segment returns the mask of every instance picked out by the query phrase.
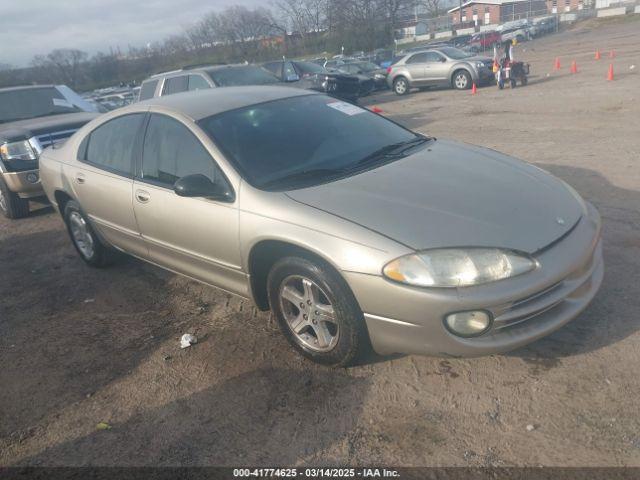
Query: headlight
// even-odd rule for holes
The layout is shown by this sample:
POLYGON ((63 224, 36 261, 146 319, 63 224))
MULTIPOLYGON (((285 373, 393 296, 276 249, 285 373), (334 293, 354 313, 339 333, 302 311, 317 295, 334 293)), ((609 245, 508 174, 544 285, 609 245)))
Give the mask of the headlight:
POLYGON ((385 77, 385 75, 378 73, 374 75, 374 78, 377 79, 384 79, 385 77))
POLYGON ((496 281, 520 275, 535 269, 537 264, 535 260, 525 255, 513 251, 494 248, 447 248, 441 249, 428 250, 415 254, 406 255, 390 262, 383 269, 383 274, 389 279, 414 286, 425 287, 461 287, 477 285, 496 281))
POLYGON ((37 155, 30 143, 26 140, 17 142, 7 143, 0 145, 0 156, 4 161, 17 160, 37 160, 37 155))
POLYGON ((481 69, 485 67, 484 63, 482 62, 477 62, 476 64, 476 68, 481 69))

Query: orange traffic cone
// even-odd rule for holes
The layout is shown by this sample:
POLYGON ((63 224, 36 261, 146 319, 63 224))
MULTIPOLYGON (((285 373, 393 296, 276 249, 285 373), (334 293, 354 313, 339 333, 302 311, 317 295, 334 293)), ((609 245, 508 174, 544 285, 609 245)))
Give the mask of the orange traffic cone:
POLYGON ((609 56, 609 58, 613 59, 614 57, 615 59, 615 51, 613 50, 611 50, 609 56))
POLYGON ((614 75, 613 64, 610 64, 609 67, 607 79, 609 81, 613 81, 614 79, 614 75))
POLYGON ((472 84, 471 94, 476 94, 477 92, 477 88, 475 83, 472 84))
POLYGON ((570 72, 572 74, 576 74, 578 72, 577 65, 576 61, 574 60, 571 65, 570 72))
POLYGON ((371 109, 372 112, 375 113, 382 113, 383 111, 382 109, 377 106, 373 106, 371 109))
POLYGON ((601 59, 601 55, 599 50, 596 50, 595 55, 595 60, 599 60, 601 59))
POLYGON ((554 69, 556 70, 560 70, 561 66, 559 57, 556 57, 554 65, 554 69))

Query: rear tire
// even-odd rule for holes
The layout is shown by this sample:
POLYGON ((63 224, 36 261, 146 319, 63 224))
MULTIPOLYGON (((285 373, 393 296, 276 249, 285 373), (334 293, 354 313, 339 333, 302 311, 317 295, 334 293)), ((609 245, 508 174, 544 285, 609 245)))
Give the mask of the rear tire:
POLYGON ((408 80, 404 77, 400 76, 393 80, 393 92, 400 96, 405 95, 409 92, 410 88, 408 80))
POLYGON ((66 204, 64 210, 64 218, 68 233, 74 246, 82 259, 90 266, 98 268, 103 268, 113 264, 116 259, 116 253, 102 242, 93 229, 88 218, 82 211, 78 203, 73 200, 69 200, 66 204))
POLYGON ((15 193, 10 190, 2 178, 0 178, 0 210, 7 219, 17 219, 27 217, 29 214, 29 200, 21 198, 15 193))
POLYGON ((281 331, 295 350, 305 357, 317 363, 337 367, 346 367, 367 350, 369 343, 362 313, 349 287, 342 277, 332 268, 322 262, 301 257, 284 257, 275 263, 268 274, 267 287, 270 307, 279 324, 281 331))

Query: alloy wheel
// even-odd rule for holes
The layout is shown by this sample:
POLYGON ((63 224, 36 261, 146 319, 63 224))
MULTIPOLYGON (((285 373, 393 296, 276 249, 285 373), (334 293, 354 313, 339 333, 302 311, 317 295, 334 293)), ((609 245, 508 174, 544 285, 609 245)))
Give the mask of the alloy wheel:
POLYGON ((281 310, 288 326, 296 341, 306 348, 315 352, 326 352, 331 350, 336 346, 339 336, 339 326, 335 317, 335 312, 330 300, 322 288, 309 278, 302 276, 294 275, 285 278, 280 285, 279 294, 281 310))
POLYGON ((395 91, 396 93, 401 95, 405 93, 407 89, 407 85, 405 80, 401 79, 395 82, 395 91))
POLYGON ((458 73, 460 74, 456 75, 455 82, 456 88, 461 89, 466 89, 468 84, 468 80, 466 75, 463 73, 458 73))
POLYGON ((74 242, 82 254, 86 259, 90 259, 94 254, 94 241, 86 222, 79 212, 74 211, 69 214, 69 223, 72 236, 74 242))

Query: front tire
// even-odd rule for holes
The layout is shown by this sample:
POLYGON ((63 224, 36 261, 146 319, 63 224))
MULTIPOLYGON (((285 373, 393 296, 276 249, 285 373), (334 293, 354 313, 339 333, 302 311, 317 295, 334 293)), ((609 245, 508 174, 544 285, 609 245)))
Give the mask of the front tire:
POLYGON ((27 217, 29 214, 29 200, 21 198, 15 193, 10 190, 2 178, 0 178, 0 210, 7 219, 17 219, 27 217))
POLYGON ((396 94, 400 96, 405 95, 408 93, 410 88, 408 80, 404 77, 397 77, 393 82, 393 89, 396 94))
POLYGON ((363 353, 368 343, 368 339, 362 313, 349 287, 341 276, 326 264, 300 257, 285 257, 274 264, 268 276, 267 285, 270 306, 284 335, 292 346, 305 357, 317 363, 337 367, 347 366, 363 353))
POLYGON ((70 237, 74 246, 82 259, 89 265, 93 267, 102 268, 111 265, 115 260, 115 253, 101 241, 94 231, 86 215, 82 211, 78 203, 73 200, 69 200, 66 204, 64 210, 64 219, 70 237))
POLYGON ((453 87, 458 90, 466 90, 471 88, 472 82, 471 75, 465 70, 459 70, 454 73, 452 81, 453 87))

